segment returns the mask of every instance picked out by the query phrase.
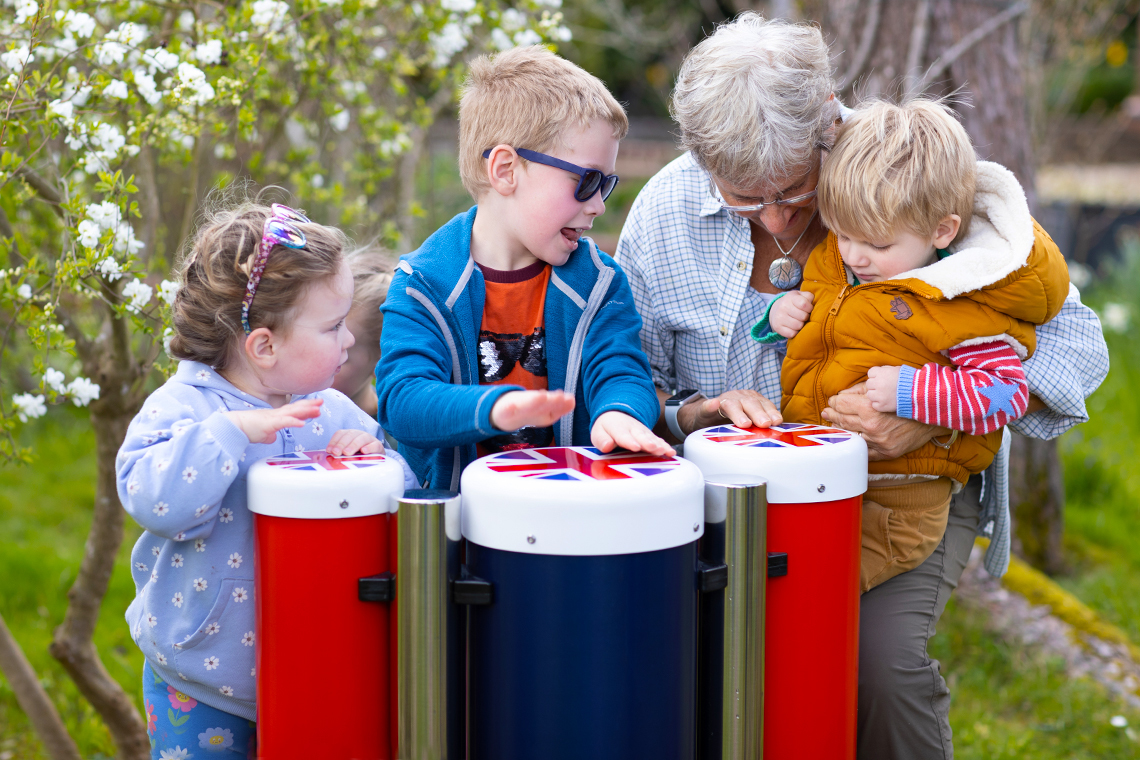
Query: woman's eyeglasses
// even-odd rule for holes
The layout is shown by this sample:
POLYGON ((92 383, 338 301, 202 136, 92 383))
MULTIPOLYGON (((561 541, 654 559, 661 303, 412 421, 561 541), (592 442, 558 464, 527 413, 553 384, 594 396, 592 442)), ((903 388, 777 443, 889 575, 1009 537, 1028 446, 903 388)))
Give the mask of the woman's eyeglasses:
POLYGON ((280 245, 293 249, 303 249, 307 242, 306 236, 295 224, 311 223, 309 219, 292 208, 276 203, 271 206, 272 214, 264 224, 262 237, 250 271, 246 292, 243 298, 241 319, 243 328, 247 335, 251 333, 251 327, 249 321, 249 311, 268 260, 269 255, 274 245, 280 245))
POLYGON ((801 205, 809 201, 817 195, 817 190, 813 190, 803 194, 789 198, 755 204, 735 206, 726 203, 715 182, 710 177, 710 192, 716 200, 720 203, 721 207, 727 211, 739 214, 749 214, 760 212, 767 207, 773 207, 778 208, 801 205))
MULTIPOLYGON (((620 178, 616 175, 606 175, 599 170, 582 167, 542 153, 525 149, 515 149, 516 153, 526 160, 564 170, 579 175, 579 182, 574 194, 575 199, 581 202, 586 202, 600 191, 603 202, 607 200, 620 178)), ((492 149, 487 149, 482 154, 484 158, 489 158, 492 149)))

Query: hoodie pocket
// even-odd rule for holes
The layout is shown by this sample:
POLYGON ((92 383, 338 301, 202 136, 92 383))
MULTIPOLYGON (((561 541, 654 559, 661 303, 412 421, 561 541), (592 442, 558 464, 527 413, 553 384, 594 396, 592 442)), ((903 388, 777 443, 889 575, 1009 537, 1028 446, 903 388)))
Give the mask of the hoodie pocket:
POLYGON ((253 581, 246 579, 223 579, 220 583, 219 594, 208 614, 195 631, 181 643, 175 645, 175 665, 180 675, 188 681, 204 685, 224 696, 252 702, 256 697, 255 662, 255 609, 253 581))

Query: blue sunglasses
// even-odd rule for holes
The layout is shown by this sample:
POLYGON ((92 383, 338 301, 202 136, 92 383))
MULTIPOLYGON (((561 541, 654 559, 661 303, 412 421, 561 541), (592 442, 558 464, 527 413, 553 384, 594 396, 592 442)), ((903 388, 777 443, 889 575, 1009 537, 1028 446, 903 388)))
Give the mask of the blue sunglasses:
MULTIPOLYGON (((548 155, 526 149, 515 149, 517 154, 526 160, 564 170, 579 175, 579 182, 574 194, 575 199, 581 202, 587 201, 600 191, 603 202, 607 200, 620 178, 616 175, 607 175, 596 169, 584 168, 548 155)), ((487 149, 482 153, 483 158, 489 158, 492 149, 487 149)))

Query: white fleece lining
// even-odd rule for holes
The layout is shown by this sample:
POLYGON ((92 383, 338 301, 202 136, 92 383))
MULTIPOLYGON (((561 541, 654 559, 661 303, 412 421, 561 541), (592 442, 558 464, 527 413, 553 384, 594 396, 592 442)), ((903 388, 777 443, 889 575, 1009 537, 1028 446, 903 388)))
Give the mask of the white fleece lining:
POLYGON ((996 163, 979 161, 977 165, 977 181, 973 215, 967 236, 951 247, 953 255, 925 267, 896 275, 893 279, 917 279, 939 289, 945 298, 950 298, 985 287, 999 281, 1026 264, 1034 243, 1033 223, 1023 189, 1011 171, 996 163))
POLYGON ((1002 334, 1000 335, 974 338, 963 341, 952 348, 958 348, 1000 341, 1006 343, 1014 350, 1021 361, 1025 361, 1028 357, 1028 348, 1008 334, 1002 334))

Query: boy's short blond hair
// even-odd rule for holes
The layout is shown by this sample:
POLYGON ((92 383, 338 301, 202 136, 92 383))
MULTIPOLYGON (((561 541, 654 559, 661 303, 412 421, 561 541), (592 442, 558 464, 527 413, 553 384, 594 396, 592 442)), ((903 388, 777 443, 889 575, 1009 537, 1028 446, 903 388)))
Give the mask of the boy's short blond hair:
POLYGON ((963 238, 972 216, 976 182, 976 154, 967 133, 949 109, 941 103, 925 99, 914 99, 900 106, 880 101, 861 107, 839 128, 834 147, 823 164, 818 185, 818 200, 821 217, 828 228, 871 241, 884 240, 901 228, 923 237, 933 233, 941 219, 953 213, 962 219, 956 240, 963 238))
POLYGON ((464 187, 476 200, 490 188, 482 152, 501 144, 547 153, 560 146, 560 139, 567 129, 585 129, 592 121, 601 120, 612 127, 615 139, 622 139, 628 131, 628 119, 622 107, 598 78, 540 45, 516 48, 490 56, 482 56, 472 61, 462 92, 459 111, 459 170, 464 187))

